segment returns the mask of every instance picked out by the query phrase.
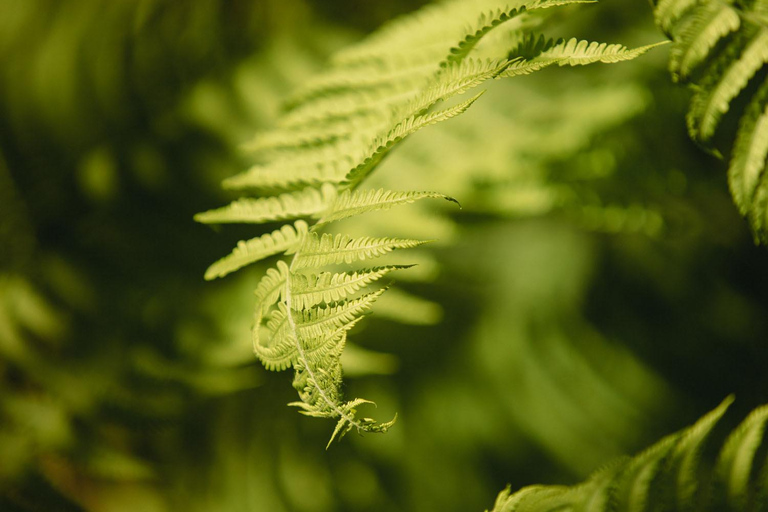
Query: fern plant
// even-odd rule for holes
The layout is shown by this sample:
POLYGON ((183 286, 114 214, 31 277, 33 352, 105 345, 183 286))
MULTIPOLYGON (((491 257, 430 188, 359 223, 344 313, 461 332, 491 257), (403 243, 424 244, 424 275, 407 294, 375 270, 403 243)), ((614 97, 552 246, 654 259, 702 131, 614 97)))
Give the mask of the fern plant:
POLYGON ((768 175, 766 169, 768 154, 768 77, 765 72, 768 67, 768 3, 764 0, 660 0, 654 2, 656 23, 674 42, 670 55, 669 67, 674 81, 692 84, 694 93, 687 115, 688 130, 692 140, 709 147, 726 114, 734 108, 740 120, 730 157, 728 176, 731 194, 742 215, 748 218, 757 242, 768 243, 768 175), (737 107, 736 99, 742 94, 748 96, 745 108, 737 107))
POLYGON ((449 105, 448 100, 493 79, 526 75, 553 65, 568 66, 618 62, 635 58, 657 45, 630 49, 618 44, 548 38, 538 31, 551 8, 591 2, 587 0, 518 0, 508 4, 490 0, 473 2, 453 1, 428 7, 383 28, 363 42, 338 54, 327 72, 310 81, 290 98, 276 128, 256 137, 252 144, 258 163, 246 171, 224 181, 225 188, 257 191, 261 197, 240 199, 227 206, 196 215, 198 221, 208 223, 260 223, 292 220, 294 223, 239 244, 233 252, 211 265, 205 279, 220 278, 249 264, 280 253, 290 257, 266 273, 257 286, 253 333, 253 350, 268 370, 295 369, 294 385, 301 400, 293 403, 305 415, 337 419, 337 424, 328 444, 355 428, 358 432, 385 432, 393 423, 357 417, 356 408, 371 401, 359 398, 344 402, 341 391, 342 370, 340 359, 349 332, 387 287, 376 287, 382 278, 406 265, 352 266, 397 250, 418 247, 429 240, 385 237, 352 237, 346 234, 321 232, 328 226, 342 220, 428 198, 456 201, 445 194, 428 191, 361 190, 360 186, 399 143, 424 127, 462 115, 484 92, 449 105))
POLYGON ((703 462, 708 440, 713 430, 733 400, 730 396, 719 406, 690 427, 663 439, 637 456, 616 461, 594 474, 584 483, 574 486, 530 486, 511 494, 509 487, 499 494, 492 512, 533 512, 577 510, 602 511, 668 510, 756 512, 768 509, 768 497, 766 485, 768 466, 760 457, 766 454, 761 450, 768 413, 768 405, 757 408, 730 434, 719 451, 716 463, 711 467, 703 462))

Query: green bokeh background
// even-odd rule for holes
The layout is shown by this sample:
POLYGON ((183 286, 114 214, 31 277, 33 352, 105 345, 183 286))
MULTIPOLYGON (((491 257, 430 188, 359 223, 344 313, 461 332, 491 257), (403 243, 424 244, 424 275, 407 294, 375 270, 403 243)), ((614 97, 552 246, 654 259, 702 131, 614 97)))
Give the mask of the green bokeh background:
MULTIPOLYGON (((253 228, 231 227, 215 231, 191 221, 194 214, 233 199, 218 183, 249 165, 242 144, 273 122, 289 92, 322 68, 331 53, 360 39, 386 21, 417 8, 421 2, 269 0, 0 0, 0 511, 483 511, 506 484, 575 483, 616 456, 636 452, 666 433, 685 426, 734 392, 741 413, 768 401, 768 253, 756 245, 728 196, 724 164, 693 146, 684 129, 687 92, 670 84, 665 68, 668 48, 617 66, 546 70, 538 75, 488 85, 489 92, 464 116, 418 134, 392 154, 370 185, 435 190, 459 198, 464 209, 433 207, 417 225, 442 239, 429 253, 438 264, 429 283, 404 281, 401 288, 436 303, 407 325, 389 322, 383 309, 356 331, 347 364, 346 393, 378 402, 377 418, 400 417, 387 435, 350 436, 325 451, 332 424, 301 416, 284 404, 295 399, 288 373, 266 373, 251 355, 249 333, 255 283, 266 267, 257 266, 213 283, 203 282, 204 269, 242 238, 259 235, 253 228), (443 320, 421 326, 429 315, 443 320)), ((608 0, 569 11, 558 20, 561 34, 638 45, 661 40, 646 1, 608 0)), ((413 222, 409 209, 379 217, 382 223, 413 222)))

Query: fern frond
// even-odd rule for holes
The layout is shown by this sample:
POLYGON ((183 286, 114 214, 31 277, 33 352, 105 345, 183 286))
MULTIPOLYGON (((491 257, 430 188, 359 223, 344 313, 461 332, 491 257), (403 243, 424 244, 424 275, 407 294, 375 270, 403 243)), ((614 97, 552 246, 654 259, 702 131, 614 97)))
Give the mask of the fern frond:
MULTIPOLYGON (((693 70, 702 69, 692 85, 694 93, 686 118, 689 135, 694 141, 707 146, 721 125, 721 120, 732 108, 737 97, 746 95, 755 76, 761 76, 768 65, 768 2, 761 0, 749 2, 736 2, 732 0, 660 0, 655 11, 656 22, 675 40, 669 63, 674 81, 691 80, 693 70)), ((764 178, 768 155, 768 128, 766 118, 766 104, 768 100, 768 86, 764 82, 752 97, 747 99, 747 106, 741 111, 735 113, 740 119, 731 154, 728 176, 731 193, 741 214, 748 217, 756 242, 768 243, 768 184, 764 178)), ((713 153, 721 154, 716 148, 711 148, 713 153)))
POLYGON ((360 146, 352 141, 346 145, 333 146, 331 150, 309 151, 295 154, 283 160, 277 160, 264 164, 256 164, 246 171, 224 180, 223 184, 224 188, 235 190, 245 189, 282 190, 300 189, 309 186, 319 186, 325 183, 339 183, 349 169, 354 166, 357 160, 354 155, 360 152, 354 146, 360 146))
POLYGON ((387 288, 381 289, 364 295, 355 299, 341 301, 332 303, 325 307, 319 306, 303 310, 297 313, 296 322, 300 336, 305 339, 321 338, 324 333, 335 330, 348 324, 369 308, 373 303, 387 288))
POLYGON ((253 329, 253 346, 254 352, 267 369, 275 371, 282 371, 295 364, 298 359, 298 352, 297 341, 288 320, 288 309, 281 301, 277 308, 271 312, 266 326, 262 329, 261 322, 261 309, 257 310, 256 323, 253 329), (262 341, 266 334, 266 342, 262 341))
POLYGON ((236 248, 228 255, 215 262, 206 270, 205 279, 209 280, 224 276, 249 264, 279 253, 291 254, 298 248, 308 231, 308 224, 300 219, 293 226, 285 225, 280 229, 253 239, 239 242, 236 248))
POLYGON ((681 19, 683 15, 698 4, 700 0, 659 0, 656 5, 654 13, 655 19, 657 24, 666 34, 670 34, 672 27, 681 19))
POLYGON ((398 58, 395 62, 372 62, 350 68, 337 68, 317 77, 293 95, 286 103, 286 110, 291 110, 316 98, 341 95, 348 91, 352 91, 356 94, 370 90, 380 90, 384 89, 383 93, 391 95, 403 90, 409 90, 418 87, 424 79, 433 73, 435 69, 435 63, 428 60, 424 62, 414 61, 409 62, 398 58))
POLYGON ((329 234, 318 235, 311 231, 306 238, 301 250, 293 262, 292 268, 296 269, 311 268, 317 268, 330 265, 346 263, 347 264, 368 259, 374 259, 394 250, 413 248, 431 241, 425 241, 408 239, 365 237, 355 238, 342 234, 333 235, 329 234))
MULTIPOLYGON (((372 402, 359 398, 346 402, 342 401, 340 358, 348 332, 386 288, 371 291, 372 285, 392 271, 408 265, 325 271, 323 266, 346 265, 426 243, 417 234, 401 238, 321 234, 318 230, 327 224, 427 198, 455 199, 435 192, 373 190, 361 191, 356 189, 400 142, 424 127, 461 115, 485 92, 440 109, 435 106, 495 78, 534 71, 551 64, 576 65, 633 59, 651 47, 629 50, 621 46, 547 40, 527 46, 522 31, 541 24, 545 16, 535 17, 529 13, 593 0, 450 0, 429 7, 389 25, 358 45, 335 56, 328 72, 308 81, 289 99, 275 129, 258 135, 250 145, 257 165, 224 181, 226 189, 257 189, 267 197, 240 199, 225 207, 196 215, 197 221, 209 223, 254 223, 299 219, 292 225, 240 244, 231 254, 210 266, 205 278, 220 277, 247 264, 281 252, 294 257, 269 270, 257 285, 253 335, 254 352, 268 369, 280 370, 292 367, 300 402, 294 403, 304 415, 337 419, 332 441, 354 428, 360 432, 385 432, 395 420, 379 424, 369 418, 356 418, 356 408, 372 402), (503 24, 508 33, 493 30, 503 24), (316 221, 312 227, 303 219, 316 221)), ((387 315, 409 323, 437 322, 441 314, 435 304, 405 295, 394 295, 387 315)), ((431 237, 437 228, 425 223, 431 237)))
POLYGON ((744 50, 740 40, 734 41, 723 54, 721 59, 713 64, 714 68, 709 73, 702 84, 700 89, 693 97, 687 119, 690 136, 696 141, 705 142, 712 137, 723 115, 729 110, 731 102, 747 85, 748 81, 768 62, 768 30, 760 30, 749 39, 744 50), (721 75, 713 70, 725 68, 721 75))
POLYGON ((710 3, 697 10, 687 19, 683 27, 676 36, 676 41, 670 53, 670 61, 669 68, 675 81, 687 78, 693 69, 701 63, 720 40, 727 35, 738 30, 741 24, 738 12, 728 5, 719 3, 710 3))
POLYGON ((498 26, 531 11, 548 8, 580 3, 595 3, 596 0, 534 0, 523 3, 523 5, 510 9, 499 9, 495 11, 482 14, 475 26, 468 31, 463 39, 455 46, 451 48, 450 53, 445 62, 440 65, 444 66, 454 62, 459 62, 465 58, 469 53, 480 41, 485 36, 492 30, 498 26))
POLYGON ((410 268, 413 265, 392 265, 360 270, 353 272, 343 272, 339 273, 325 272, 318 274, 305 275, 296 273, 291 281, 292 306, 298 310, 307 309, 324 302, 328 304, 345 298, 357 292, 361 289, 380 279, 392 271, 410 268))
POLYGON ((388 191, 383 189, 362 191, 357 190, 353 191, 348 189, 339 194, 327 213, 323 217, 319 225, 341 220, 364 213, 388 209, 398 205, 412 203, 423 198, 440 198, 459 204, 454 198, 435 192, 418 192, 414 191, 400 192, 388 191))
POLYGON ((763 242, 768 243, 768 221, 765 217, 766 208, 762 207, 768 194, 768 174, 765 169, 768 164, 768 79, 761 87, 741 121, 734 147, 734 154, 729 169, 729 183, 732 195, 742 215, 749 216, 752 223, 753 229, 756 233, 763 233, 763 242))
POLYGON ((195 215, 195 221, 211 224, 216 223, 261 223, 303 217, 316 217, 335 199, 336 191, 334 187, 327 184, 319 190, 309 187, 297 192, 282 194, 276 197, 252 198, 241 198, 227 206, 195 215))
POLYGON ((369 155, 346 175, 344 182, 353 188, 370 174, 393 147, 410 135, 424 127, 453 118, 465 112, 485 91, 482 91, 471 98, 451 107, 439 111, 411 117, 402 121, 384 137, 376 140, 371 144, 369 155))
POLYGON ((289 268, 283 261, 277 261, 277 269, 269 268, 259 282, 254 292, 256 299, 256 310, 258 314, 263 314, 280 298, 285 298, 285 288, 290 273, 289 268))
POLYGON ((499 77, 503 78, 530 74, 552 65, 567 66, 587 65, 599 62, 606 63, 614 63, 634 59, 656 47, 667 43, 662 42, 631 49, 619 44, 611 44, 585 41, 574 38, 568 40, 546 41, 541 38, 535 43, 543 49, 536 56, 526 60, 519 58, 511 62, 503 72, 499 73, 499 77))
POLYGON ((469 58, 458 62, 452 62, 443 67, 433 80, 429 88, 401 108, 402 115, 409 113, 416 115, 424 114, 430 107, 455 95, 463 93, 481 84, 487 80, 497 77, 510 63, 506 60, 492 60, 488 59, 478 60, 469 58))
POLYGON ((533 32, 525 35, 515 47, 509 52, 508 57, 511 61, 519 59, 526 60, 531 60, 551 48, 556 44, 562 42, 553 38, 547 38, 542 34, 537 34, 533 32))
POLYGON ((768 406, 763 406, 751 412, 747 418, 729 437, 719 455, 715 470, 716 495, 723 501, 722 505, 733 510, 747 510, 753 466, 756 453, 761 444, 768 419, 768 406))
POLYGON ((711 443, 712 432, 732 401, 730 396, 717 408, 702 418, 694 425, 680 432, 666 437, 650 448, 633 458, 620 460, 594 475, 583 484, 571 487, 553 486, 531 486, 512 494, 509 487, 499 494, 492 512, 542 512, 568 510, 588 510, 598 512, 626 512, 638 510, 692 510, 699 512, 744 512, 764 510, 765 505, 756 491, 760 485, 753 462, 763 440, 763 434, 768 416, 768 406, 759 407, 731 433, 722 447, 716 464, 710 465, 702 459, 705 443, 711 443))
POLYGON ((614 63, 633 59, 645 53, 654 48, 667 43, 662 42, 631 49, 619 44, 611 44, 585 41, 573 38, 566 42, 558 44, 542 53, 539 58, 545 59, 555 59, 560 66, 569 66, 586 65, 598 62, 607 63, 614 63))
POLYGON ((507 69, 500 73, 499 77, 509 77, 529 74, 554 64, 561 66, 572 66, 587 65, 599 62, 606 63, 614 63, 633 59, 666 42, 657 43, 632 49, 622 45, 593 42, 573 38, 567 41, 560 40, 553 44, 544 43, 543 47, 550 46, 529 60, 518 60, 512 63, 507 69))

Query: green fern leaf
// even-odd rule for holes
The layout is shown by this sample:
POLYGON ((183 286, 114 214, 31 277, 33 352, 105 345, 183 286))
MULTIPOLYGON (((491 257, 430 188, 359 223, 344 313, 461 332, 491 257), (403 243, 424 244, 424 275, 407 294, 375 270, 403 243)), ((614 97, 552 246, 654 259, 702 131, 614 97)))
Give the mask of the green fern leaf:
POLYGON ((296 322, 299 333, 302 339, 321 338, 324 333, 333 331, 350 323, 361 314, 370 308, 372 304, 387 288, 383 288, 374 292, 369 293, 355 299, 336 302, 324 307, 315 307, 298 312, 296 322))
POLYGON ((205 279, 210 280, 224 276, 249 264, 279 253, 291 254, 298 248, 308 231, 308 224, 300 219, 293 226, 287 225, 275 231, 247 241, 241 241, 230 255, 224 257, 211 265, 205 273, 205 279))
POLYGON ((332 146, 330 150, 310 151, 295 154, 284 159, 280 159, 264 164, 255 165, 246 171, 226 179, 223 183, 224 188, 235 190, 246 189, 275 190, 288 190, 321 185, 325 183, 339 183, 351 167, 355 167, 357 159, 354 155, 360 152, 355 149, 360 143, 351 142, 345 145, 332 146))
POLYGON ((261 314, 260 309, 256 317, 257 322, 253 330, 253 348, 256 355, 267 369, 275 371, 282 371, 295 364, 299 357, 297 341, 290 325, 286 306, 280 301, 277 309, 273 310, 270 315, 266 326, 262 328, 261 324, 261 314), (266 338, 265 342, 261 341, 266 338))
POLYGON ((412 248, 430 242, 408 239, 363 237, 354 238, 341 234, 334 235, 326 234, 319 236, 312 231, 306 238, 300 252, 293 262, 293 268, 297 270, 304 268, 317 268, 329 265, 346 263, 348 264, 357 261, 376 258, 394 250, 412 248))
POLYGON ((503 71, 499 75, 499 77, 510 77, 529 74, 555 64, 562 66, 572 66, 587 65, 599 62, 608 63, 614 63, 633 59, 660 45, 668 43, 663 42, 632 49, 619 44, 612 44, 584 41, 573 38, 567 41, 561 40, 553 43, 547 42, 542 43, 542 48, 546 48, 537 55, 529 60, 515 60, 503 71))
MULTIPOLYGON (((753 99, 746 113, 742 118, 734 148, 734 153, 729 170, 729 185, 736 204, 743 215, 748 215, 752 221, 755 233, 768 233, 767 223, 763 217, 761 223, 761 209, 755 206, 761 202, 761 197, 768 195, 768 175, 766 171, 768 156, 768 80, 766 80, 753 99)), ((768 236, 764 236, 764 241, 768 243, 768 236)))
POLYGON ((292 306, 297 310, 308 309, 324 302, 328 304, 344 299, 395 270, 410 268, 413 265, 393 265, 360 270, 353 272, 343 272, 339 273, 325 272, 315 275, 294 274, 291 283, 292 306))
POLYGON ((543 34, 539 34, 531 31, 530 33, 524 34, 515 47, 509 52, 507 56, 509 60, 531 60, 543 53, 562 41, 562 39, 546 38, 543 34))
POLYGON ((275 197, 266 197, 257 199, 243 198, 237 200, 227 206, 195 215, 195 220, 204 223, 261 223, 303 217, 317 217, 335 198, 336 192, 334 187, 327 184, 319 190, 314 188, 306 188, 298 192, 282 194, 275 197))
POLYGON ((370 147, 370 153, 355 167, 346 175, 345 183, 352 187, 357 185, 370 174, 393 147, 410 135, 424 127, 453 118, 465 112, 485 91, 481 92, 469 99, 454 106, 436 112, 410 117, 401 122, 384 137, 376 140, 370 147))
POLYGON ((703 417, 693 426, 685 430, 680 436, 670 454, 670 459, 666 468, 672 479, 674 474, 675 492, 669 497, 670 503, 674 499, 679 510, 689 510, 693 508, 699 486, 700 476, 697 471, 699 466, 703 442, 707 439, 715 425, 721 418, 733 401, 733 396, 726 399, 714 410, 703 417))
POLYGON ((513 494, 508 487, 499 494, 492 512, 552 512, 566 510, 586 510, 598 512, 622 512, 652 510, 668 510, 706 512, 744 512, 752 510, 765 510, 757 491, 760 482, 754 478, 754 459, 761 445, 768 416, 768 405, 756 409, 728 438, 721 449, 716 464, 712 468, 702 458, 703 446, 713 434, 713 430, 732 401, 730 396, 718 408, 706 415, 691 427, 665 438, 635 457, 621 459, 595 474, 582 484, 573 487, 551 486, 529 486, 513 494))
POLYGON ((709 53, 722 38, 740 28, 740 18, 736 10, 726 4, 710 3, 695 11, 686 22, 680 33, 675 39, 675 43, 670 53, 670 69, 674 81, 679 81, 688 77, 693 69, 706 59, 709 53))
POLYGON ((377 190, 357 191, 346 190, 339 194, 329 211, 323 217, 319 225, 341 220, 368 212, 389 209, 395 206, 412 203, 418 200, 426 198, 440 198, 459 204, 456 200, 446 195, 434 192, 417 192, 413 191, 403 192, 396 192, 379 189, 377 190))
POLYGON ((633 59, 645 53, 651 49, 667 43, 663 42, 647 45, 629 50, 624 45, 593 42, 573 38, 568 41, 555 46, 541 54, 540 59, 555 59, 560 66, 569 66, 586 65, 598 62, 607 63, 614 63, 633 59))
POLYGON ((731 45, 731 49, 725 51, 723 59, 714 65, 719 67, 727 62, 727 67, 721 76, 711 72, 699 91, 694 95, 688 115, 688 125, 690 136, 697 141, 704 142, 710 139, 714 133, 723 115, 729 110, 731 101, 746 87, 748 82, 758 70, 768 62, 768 29, 759 31, 750 38, 745 48, 741 51, 741 41, 735 41, 731 45), (739 55, 741 56, 734 60, 732 56, 739 55))
POLYGON ((734 510, 747 510, 748 505, 747 500, 750 493, 750 480, 754 459, 757 451, 760 446, 768 419, 768 406, 763 406, 753 411, 748 417, 728 438, 719 456, 715 470, 716 480, 719 484, 719 495, 723 501, 722 505, 734 510))
MULTIPOLYGON (((454 117, 466 111, 483 93, 439 110, 434 106, 511 70, 531 72, 551 64, 574 65, 632 59, 651 47, 629 50, 621 46, 547 40, 525 43, 522 32, 544 20, 527 13, 591 0, 515 0, 510 8, 498 0, 448 0, 393 23, 354 48, 337 55, 326 73, 305 83, 290 99, 274 130, 259 134, 249 147, 256 152, 256 165, 224 182, 226 189, 258 189, 268 197, 242 199, 222 208, 198 214, 196 220, 209 223, 241 222, 256 223, 301 218, 317 220, 312 229, 304 220, 244 243, 209 268, 205 278, 222 276, 252 262, 281 252, 294 255, 289 263, 281 261, 262 278, 257 287, 253 342, 256 355, 268 369, 279 370, 294 367, 294 383, 301 401, 294 403, 304 415, 337 419, 331 441, 354 429, 360 432, 385 432, 395 421, 380 423, 356 416, 358 407, 371 402, 359 398, 346 402, 342 401, 340 357, 350 330, 385 289, 363 291, 390 272, 407 266, 391 266, 323 273, 322 266, 346 264, 376 258, 395 250, 417 247, 427 241, 402 238, 318 234, 317 229, 325 224, 427 198, 455 199, 433 192, 357 191, 359 185, 400 142, 422 128, 454 117), (485 37, 502 24, 511 32, 503 37, 485 37), (467 30, 465 20, 479 20, 467 30)), ((405 295, 392 295, 387 314, 403 322, 420 323, 439 320, 440 312, 432 303, 405 295)))
POLYGON ((446 60, 442 65, 444 66, 453 62, 461 62, 479 42, 485 36, 492 30, 498 26, 515 18, 527 12, 542 9, 579 3, 595 3, 596 0, 534 0, 525 3, 521 6, 510 9, 500 9, 493 12, 482 14, 474 27, 468 31, 464 38, 455 46, 450 50, 450 54, 446 60))
POLYGON ((508 60, 472 59, 466 59, 459 62, 452 62, 444 66, 435 76, 431 84, 424 92, 400 109, 400 118, 409 115, 423 115, 430 107, 455 95, 463 93, 481 84, 487 80, 497 77, 509 64, 508 60))
MULTIPOLYGON (((675 39, 669 67, 675 81, 690 78, 692 70, 702 68, 701 77, 693 85, 695 91, 686 119, 690 138, 701 144, 709 144, 718 129, 725 114, 731 110, 735 99, 747 89, 749 84, 768 64, 768 2, 761 0, 749 2, 735 2, 731 0, 661 0, 656 7, 655 15, 658 24, 675 39), (727 44, 717 44, 726 37, 727 44)), ((768 243, 768 181, 765 177, 766 159, 768 155, 768 124, 766 109, 768 98, 768 86, 764 82, 743 110, 734 114, 740 118, 728 172, 729 186, 734 200, 742 215, 748 217, 757 243, 768 243)), ((716 148, 710 148, 714 154, 721 154, 716 148)))
POLYGON ((670 34, 674 25, 679 22, 683 15, 698 4, 700 0, 659 0, 655 8, 654 14, 657 25, 667 34, 670 34))
POLYGON ((285 298, 285 288, 288 280, 289 270, 288 265, 282 261, 277 261, 277 269, 269 268, 259 282, 254 292, 256 297, 256 312, 263 315, 279 298, 285 298))

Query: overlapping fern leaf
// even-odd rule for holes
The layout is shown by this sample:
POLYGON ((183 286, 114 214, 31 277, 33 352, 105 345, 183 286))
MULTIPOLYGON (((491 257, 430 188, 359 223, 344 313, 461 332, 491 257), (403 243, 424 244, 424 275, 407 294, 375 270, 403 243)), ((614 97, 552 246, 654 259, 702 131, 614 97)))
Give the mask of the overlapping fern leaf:
POLYGON ((259 162, 250 169, 225 181, 225 188, 256 191, 261 197, 239 199, 228 206, 199 214, 195 219, 207 223, 294 221, 274 231, 238 244, 231 254, 212 264, 205 277, 218 278, 256 261, 281 253, 290 257, 267 272, 256 289, 257 301, 253 334, 254 352, 269 370, 293 368, 300 401, 293 403, 306 415, 336 419, 338 423, 331 440, 355 428, 359 432, 383 432, 393 424, 356 416, 356 409, 369 401, 358 398, 344 402, 340 392, 342 373, 340 358, 349 331, 385 290, 376 283, 391 272, 405 268, 401 265, 367 265, 368 261, 396 250, 413 248, 427 241, 406 238, 374 237, 320 232, 340 220, 428 198, 452 199, 440 193, 425 191, 362 190, 358 188, 397 145, 421 128, 462 115, 483 93, 452 103, 448 101, 491 79, 527 74, 551 65, 572 66, 633 59, 656 45, 634 49, 585 41, 549 39, 532 31, 541 25, 549 8, 591 2, 587 0, 514 0, 509 4, 493 0, 470 2, 456 0, 432 6, 392 23, 363 42, 337 55, 328 71, 303 85, 289 100, 274 130, 258 135, 250 145, 259 162), (528 44, 541 38, 542 44, 528 44))
POLYGON ((619 460, 592 475, 586 482, 575 486, 530 486, 511 494, 509 487, 499 494, 492 512, 524 512, 573 511, 616 512, 662 510, 710 512, 755 512, 768 510, 768 463, 765 459, 765 428, 768 421, 768 405, 757 408, 730 434, 720 449, 714 465, 707 461, 708 442, 713 430, 733 400, 731 396, 718 407, 690 427, 663 439, 635 457, 619 460))
POLYGON ((703 145, 709 145, 727 113, 736 107, 738 97, 745 96, 746 107, 736 112, 740 121, 731 152, 728 174, 731 193, 741 213, 748 218, 757 241, 768 243, 768 124, 768 7, 768 0, 657 0, 655 8, 656 22, 674 42, 670 57, 670 70, 675 81, 693 84, 694 93, 687 117, 688 130, 692 139, 703 145))

